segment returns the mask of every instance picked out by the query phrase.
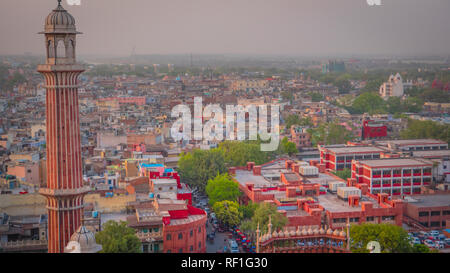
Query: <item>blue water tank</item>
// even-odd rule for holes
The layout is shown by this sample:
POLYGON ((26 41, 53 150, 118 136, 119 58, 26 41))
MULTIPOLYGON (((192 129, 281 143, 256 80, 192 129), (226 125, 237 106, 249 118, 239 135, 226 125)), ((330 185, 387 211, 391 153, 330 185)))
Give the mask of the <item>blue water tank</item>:
POLYGON ((92 216, 93 218, 97 218, 98 216, 98 211, 92 211, 92 216))
POLYGON ((149 193, 149 198, 154 198, 154 193, 149 193))

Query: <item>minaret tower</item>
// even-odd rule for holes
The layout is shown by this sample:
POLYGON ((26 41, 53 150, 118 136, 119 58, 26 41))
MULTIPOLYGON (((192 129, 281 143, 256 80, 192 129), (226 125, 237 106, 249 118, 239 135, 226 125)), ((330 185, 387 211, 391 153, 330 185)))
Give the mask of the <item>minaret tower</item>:
POLYGON ((63 252, 72 235, 80 226, 83 213, 83 197, 89 191, 89 187, 83 187, 80 128, 78 98, 78 77, 84 70, 83 66, 76 63, 76 35, 81 33, 76 31, 74 18, 61 5, 61 0, 58 0, 58 5, 46 18, 44 32, 39 33, 45 35, 46 63, 38 66, 38 72, 44 75, 46 86, 46 124, 47 188, 40 188, 40 193, 47 198, 48 220, 48 253, 59 253, 63 252))

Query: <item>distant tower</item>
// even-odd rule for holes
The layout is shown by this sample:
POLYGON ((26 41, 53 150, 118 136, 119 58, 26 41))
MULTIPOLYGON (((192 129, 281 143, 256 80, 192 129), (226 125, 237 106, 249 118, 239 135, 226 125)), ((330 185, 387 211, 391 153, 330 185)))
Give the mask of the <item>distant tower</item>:
POLYGON ((89 187, 83 187, 80 128, 78 100, 78 77, 84 70, 83 66, 76 63, 76 35, 81 33, 76 31, 75 20, 61 5, 61 0, 58 0, 58 6, 47 17, 45 23, 45 31, 39 34, 45 34, 46 58, 46 64, 38 65, 38 71, 45 77, 46 89, 46 122, 47 188, 40 188, 40 193, 47 198, 48 220, 48 253, 62 253, 71 236, 80 226, 83 213, 83 203, 84 195, 89 191, 89 187))

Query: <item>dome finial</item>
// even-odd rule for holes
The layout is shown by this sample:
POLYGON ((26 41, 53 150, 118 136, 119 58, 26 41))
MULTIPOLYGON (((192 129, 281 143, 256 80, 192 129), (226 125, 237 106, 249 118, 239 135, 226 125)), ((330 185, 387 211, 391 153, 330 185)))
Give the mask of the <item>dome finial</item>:
POLYGON ((61 6, 61 1, 63 0, 57 0, 58 2, 58 6, 61 6))

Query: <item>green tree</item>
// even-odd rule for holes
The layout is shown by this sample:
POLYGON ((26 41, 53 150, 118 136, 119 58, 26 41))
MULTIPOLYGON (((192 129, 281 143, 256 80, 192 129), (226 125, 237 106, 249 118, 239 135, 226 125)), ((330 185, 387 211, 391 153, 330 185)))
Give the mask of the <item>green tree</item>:
POLYGON ((287 137, 284 137, 281 143, 281 150, 283 154, 289 154, 289 156, 293 156, 291 155, 298 153, 298 150, 295 144, 295 143, 289 141, 287 137))
POLYGON ((258 207, 259 206, 258 203, 254 203, 250 201, 249 202, 247 205, 241 205, 239 208, 242 214, 242 219, 251 219, 253 216, 255 212, 255 211, 258 207))
POLYGON ((182 181, 186 183, 192 187, 197 187, 200 191, 204 192, 206 185, 208 180, 214 178, 219 174, 226 173, 227 169, 225 166, 225 159, 223 153, 220 149, 204 150, 198 150, 198 149, 186 154, 182 154, 179 161, 178 168, 182 181))
POLYGON ((324 100, 324 96, 322 94, 315 92, 311 92, 308 94, 311 98, 312 102, 319 102, 324 100))
POLYGON ((401 132, 400 131, 400 136, 404 139, 412 139, 429 138, 443 140, 450 144, 450 125, 444 124, 440 124, 436 122, 432 121, 425 121, 410 119, 408 119, 407 128, 401 132))
POLYGON ((337 78, 334 84, 338 89, 339 93, 342 94, 349 93, 351 90, 351 84, 349 80, 344 78, 337 78))
POLYGON ((258 222, 262 233, 268 232, 267 231, 269 219, 271 216, 272 230, 278 230, 284 228, 288 221, 287 217, 278 212, 276 205, 268 203, 259 203, 257 208, 255 209, 254 214, 250 221, 244 221, 241 227, 244 231, 255 232, 257 228, 258 222))
POLYGON ((431 88, 426 90, 421 94, 420 93, 420 98, 427 102, 447 103, 449 103, 450 101, 450 92, 431 88))
POLYGON ((334 174, 339 177, 345 180, 348 180, 346 179, 351 178, 351 170, 349 168, 345 168, 345 169, 338 171, 337 170, 334 174))
POLYGON ((385 111, 385 103, 383 99, 377 94, 372 92, 367 92, 360 95, 355 99, 351 108, 355 113, 362 114, 367 112, 370 114, 384 113, 385 111))
POLYGON ((403 112, 403 107, 401 99, 398 97, 390 96, 386 102, 386 110, 391 114, 399 113, 403 112))
POLYGON ((260 145, 261 141, 225 141, 219 144, 219 149, 223 152, 226 163, 230 166, 246 166, 247 162, 255 162, 256 165, 260 165, 265 163, 273 159, 274 154, 273 153, 261 151, 260 145))
POLYGON ((417 253, 430 253, 430 250, 426 245, 422 244, 417 244, 413 246, 412 252, 417 253))
POLYGON ((141 253, 141 243, 139 239, 136 235, 136 231, 134 229, 127 226, 127 222, 123 221, 119 223, 115 221, 110 220, 103 225, 103 230, 97 233, 95 237, 98 244, 102 245, 102 253, 141 253))
POLYGON ((237 199, 241 194, 239 188, 238 183, 232 180, 227 173, 218 175, 213 179, 208 180, 206 188, 206 192, 209 198, 209 202, 212 207, 216 202, 220 202, 225 200, 232 201, 237 201, 237 199))
POLYGON ((239 206, 237 202, 233 201, 224 200, 224 201, 215 202, 212 208, 215 213, 218 220, 225 225, 230 226, 234 226, 239 224, 242 217, 242 213, 239 209, 239 206))
POLYGON ((380 243, 381 251, 383 253, 408 253, 413 251, 409 241, 407 232, 401 227, 389 224, 372 224, 364 223, 360 225, 352 225, 350 231, 350 235, 353 242, 351 246, 352 252, 359 253, 368 253, 367 244, 371 241, 376 241, 380 243))

